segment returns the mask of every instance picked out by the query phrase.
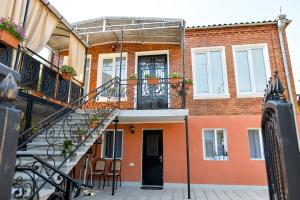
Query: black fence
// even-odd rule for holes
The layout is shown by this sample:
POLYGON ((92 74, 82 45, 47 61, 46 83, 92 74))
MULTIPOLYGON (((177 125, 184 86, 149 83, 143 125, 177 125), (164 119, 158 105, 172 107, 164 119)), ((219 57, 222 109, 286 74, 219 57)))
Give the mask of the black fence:
POLYGON ((277 73, 276 72, 274 83, 270 80, 265 97, 262 120, 262 128, 264 147, 265 158, 269 189, 270 200, 296 200, 300 199, 300 165, 296 126, 291 102, 287 102, 283 95, 284 89, 280 81, 277 73))

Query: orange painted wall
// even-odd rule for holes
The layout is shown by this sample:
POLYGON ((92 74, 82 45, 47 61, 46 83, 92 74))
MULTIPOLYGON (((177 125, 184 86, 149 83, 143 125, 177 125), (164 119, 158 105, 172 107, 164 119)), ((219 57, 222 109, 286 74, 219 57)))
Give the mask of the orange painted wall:
MULTIPOLYGON (((247 129, 250 128, 259 128, 261 117, 258 115, 241 116, 236 115, 232 116, 189 116, 189 125, 191 172, 191 182, 194 184, 217 184, 240 185, 267 185, 266 179, 265 164, 263 160, 250 160, 247 129), (203 151, 202 128, 226 128, 229 159, 228 161, 213 161, 203 160, 203 151)), ((130 125, 120 125, 119 128, 124 130, 122 170, 122 181, 126 181, 141 182, 142 150, 142 129, 163 129, 164 183, 186 183, 186 162, 185 139, 185 128, 184 123, 166 123, 162 124, 134 124, 135 134, 130 133, 130 125), (134 166, 130 166, 129 163, 134 163, 134 166)), ((101 146, 96 150, 99 158, 101 154, 101 146)), ((115 127, 111 126, 112 130, 115 127)))

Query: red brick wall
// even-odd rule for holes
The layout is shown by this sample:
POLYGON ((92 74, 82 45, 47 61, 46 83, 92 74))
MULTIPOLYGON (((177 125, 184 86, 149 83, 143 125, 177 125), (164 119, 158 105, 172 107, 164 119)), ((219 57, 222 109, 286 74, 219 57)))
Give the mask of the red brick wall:
MULTIPOLYGON (((230 115, 253 114, 261 114, 262 106, 262 98, 237 98, 235 77, 232 50, 233 45, 266 43, 268 47, 270 65, 272 75, 277 70, 279 71, 280 77, 286 89, 285 92, 287 95, 287 90, 284 70, 277 29, 276 25, 261 25, 259 26, 251 26, 211 29, 187 29, 185 37, 185 50, 186 74, 188 78, 192 78, 191 48, 221 46, 225 46, 225 52, 227 68, 228 82, 228 87, 230 95, 230 99, 211 99, 193 100, 192 95, 187 95, 187 104, 190 115, 194 116, 215 115, 230 115)), ((128 53, 127 70, 128 74, 134 73, 135 69, 135 52, 148 51, 169 50, 169 60, 170 72, 175 71, 182 72, 181 57, 181 49, 179 45, 153 44, 124 44, 123 51, 128 53)), ((90 48, 88 53, 92 55, 90 82, 90 89, 96 88, 98 68, 98 60, 99 54, 112 53, 112 45, 110 44, 95 46, 90 48)), ((293 78, 290 59, 288 61, 290 67, 289 71, 293 88, 294 88, 293 78)), ((287 48, 286 34, 284 34, 285 43, 287 48)), ((120 51, 119 46, 115 50, 116 53, 120 51)), ((288 57, 289 59, 289 53, 287 52, 288 57)))

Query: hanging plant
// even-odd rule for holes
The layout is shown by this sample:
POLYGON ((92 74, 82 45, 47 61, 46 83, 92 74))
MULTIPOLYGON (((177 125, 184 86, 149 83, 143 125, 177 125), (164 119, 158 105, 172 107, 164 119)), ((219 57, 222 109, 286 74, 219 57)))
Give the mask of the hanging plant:
POLYGON ((61 68, 61 70, 60 70, 62 74, 63 79, 67 80, 71 80, 73 77, 77 75, 77 73, 75 69, 71 66, 67 65, 63 65, 61 68))
POLYGON ((182 74, 178 72, 173 72, 169 74, 169 83, 172 84, 177 84, 181 81, 179 80, 182 79, 182 74))
POLYGON ((189 91, 192 85, 193 85, 193 81, 190 79, 186 79, 185 82, 186 87, 186 91, 189 91))
POLYGON ((133 86, 137 85, 137 78, 136 74, 131 74, 128 79, 127 82, 127 83, 129 86, 133 86))
POLYGON ((151 85, 158 85, 160 80, 159 77, 155 76, 156 75, 145 74, 145 79, 146 79, 148 84, 151 85))
POLYGON ((2 17, 0 20, 0 43, 2 43, 13 48, 17 48, 19 43, 23 41, 25 37, 25 34, 23 30, 22 31, 22 26, 19 25, 14 22, 14 20, 8 17, 6 18, 2 17))

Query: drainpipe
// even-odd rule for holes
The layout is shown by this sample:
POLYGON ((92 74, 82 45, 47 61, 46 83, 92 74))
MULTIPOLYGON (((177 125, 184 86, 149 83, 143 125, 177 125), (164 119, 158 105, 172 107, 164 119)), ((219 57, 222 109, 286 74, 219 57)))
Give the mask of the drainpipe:
POLYGON ((286 21, 287 19, 285 14, 282 14, 278 16, 277 21, 278 32, 280 44, 282 55, 285 73, 286 78, 287 82, 288 91, 290 99, 290 103, 291 102, 294 115, 294 120, 297 134, 298 142, 298 146, 300 150, 299 142, 298 127, 297 119, 296 106, 294 100, 293 92, 291 84, 291 82, 289 74, 287 58, 286 51, 284 43, 283 35, 283 31, 285 30, 286 25, 286 21))

